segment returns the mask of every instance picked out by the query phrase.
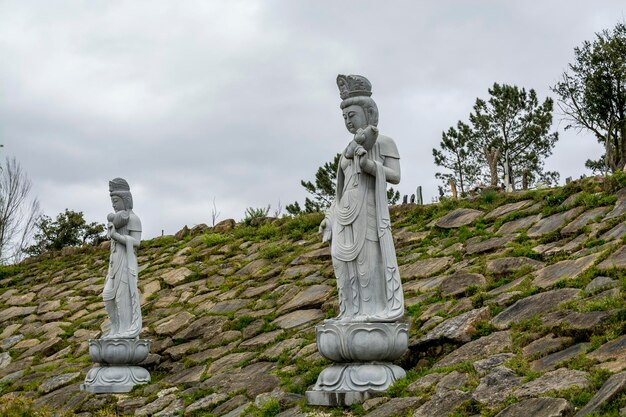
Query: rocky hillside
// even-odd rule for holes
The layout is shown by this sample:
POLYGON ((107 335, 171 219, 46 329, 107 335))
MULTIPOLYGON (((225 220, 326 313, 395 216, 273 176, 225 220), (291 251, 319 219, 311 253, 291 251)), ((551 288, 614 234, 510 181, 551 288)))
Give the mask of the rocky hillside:
POLYGON ((329 251, 316 234, 319 214, 287 219, 259 219, 247 225, 226 221, 211 229, 203 225, 142 243, 139 260, 144 326, 142 336, 153 340, 152 353, 145 362, 154 382, 125 395, 93 395, 78 390, 91 364, 86 341, 101 334, 106 316, 100 296, 107 267, 108 248, 82 248, 43 256, 0 271, 0 415, 161 416, 260 416, 349 415, 430 417, 437 416, 619 416, 626 404, 626 310, 624 300, 626 288, 626 182, 623 175, 605 179, 589 179, 562 188, 504 195, 489 191, 472 200, 450 201, 428 206, 402 205, 392 209, 397 250, 411 327, 410 350, 400 363, 409 373, 385 395, 345 410, 306 407, 303 394, 327 362, 316 351, 314 325, 336 314, 336 292, 329 251))

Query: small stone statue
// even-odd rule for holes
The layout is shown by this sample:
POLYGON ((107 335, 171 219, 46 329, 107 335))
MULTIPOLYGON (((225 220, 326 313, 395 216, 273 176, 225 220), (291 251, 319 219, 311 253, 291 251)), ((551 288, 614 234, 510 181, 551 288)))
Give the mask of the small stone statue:
POLYGON ((378 132, 378 109, 371 95, 371 84, 365 77, 356 75, 338 75, 337 81, 342 101, 341 106, 346 127, 353 137, 341 156, 337 176, 336 197, 320 226, 323 241, 330 241, 332 261, 337 280, 339 303, 339 316, 326 322, 316 328, 318 349, 323 356, 338 363, 322 371, 313 389, 307 392, 308 403, 315 405, 347 405, 365 400, 374 392, 383 392, 397 379, 405 375, 404 370, 390 362, 399 358, 406 351, 408 343, 408 324, 400 321, 404 313, 404 300, 393 241, 386 189, 387 183, 398 184, 400 180, 399 154, 395 142, 378 132))
POLYGON ((107 216, 108 224, 107 235, 111 240, 109 269, 105 281, 103 293, 104 304, 110 320, 110 330, 100 339, 89 340, 89 352, 92 360, 104 366, 92 368, 89 372, 81 389, 97 393, 117 393, 130 391, 134 385, 150 383, 150 376, 148 371, 136 365, 148 357, 151 341, 138 338, 142 325, 140 302, 137 286, 138 280, 137 250, 141 240, 141 222, 133 211, 133 200, 127 180, 116 178, 109 182, 109 190, 114 211, 107 216))

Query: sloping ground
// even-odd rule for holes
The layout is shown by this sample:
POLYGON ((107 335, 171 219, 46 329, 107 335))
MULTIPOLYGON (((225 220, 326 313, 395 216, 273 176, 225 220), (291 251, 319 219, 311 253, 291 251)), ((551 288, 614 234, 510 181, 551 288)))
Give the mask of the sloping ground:
POLYGON ((624 292, 626 288, 626 190, 618 177, 603 181, 594 179, 557 189, 507 195, 488 193, 472 201, 449 202, 428 206, 405 205, 393 207, 394 232, 409 316, 412 322, 410 350, 400 364, 410 372, 385 395, 345 411, 307 407, 302 395, 327 363, 316 351, 314 325, 336 313, 336 292, 329 252, 316 233, 321 216, 313 215, 263 222, 254 226, 222 224, 214 229, 202 227, 141 243, 139 262, 144 326, 142 337, 152 339, 152 353, 145 363, 154 381, 126 395, 93 395, 78 390, 91 364, 86 341, 99 335, 106 317, 100 295, 107 266, 107 247, 68 250, 63 254, 49 254, 0 271, 0 413, 66 411, 68 415, 245 416, 358 415, 385 416, 583 416, 617 416, 626 403, 626 349, 624 292))

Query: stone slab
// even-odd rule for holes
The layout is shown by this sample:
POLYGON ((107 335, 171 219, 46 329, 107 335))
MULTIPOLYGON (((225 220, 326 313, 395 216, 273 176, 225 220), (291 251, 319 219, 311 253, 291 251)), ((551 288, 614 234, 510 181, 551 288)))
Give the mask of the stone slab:
POLYGON ((499 328, 507 328, 511 323, 524 321, 530 319, 535 315, 545 313, 557 309, 561 303, 575 299, 579 294, 581 290, 570 288, 564 288, 536 294, 517 301, 517 302, 500 313, 491 320, 491 324, 499 328))
POLYGON ((569 415, 573 409, 571 405, 567 400, 560 398, 533 398, 519 402, 508 407, 496 415, 496 417, 565 417, 569 415))
POLYGON ((504 216, 515 211, 522 209, 528 206, 533 203, 533 200, 524 200, 516 202, 507 204, 498 207, 493 210, 486 215, 485 216, 485 220, 489 220, 504 216))
POLYGON ((458 208, 438 219, 435 223, 436 226, 442 228, 457 228, 468 225, 472 223, 479 218, 485 214, 481 211, 472 209, 464 208, 458 208))

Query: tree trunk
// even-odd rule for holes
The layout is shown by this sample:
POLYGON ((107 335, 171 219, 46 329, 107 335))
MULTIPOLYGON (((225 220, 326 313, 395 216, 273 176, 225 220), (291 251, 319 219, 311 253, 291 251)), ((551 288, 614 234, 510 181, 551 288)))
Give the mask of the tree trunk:
POLYGON ((488 165, 490 173, 490 179, 492 187, 498 187, 498 181, 497 166, 500 155, 500 150, 494 147, 490 148, 485 147, 484 152, 488 165))
POLYGON ((530 171, 526 170, 523 172, 522 181, 522 188, 523 190, 527 190, 528 188, 528 182, 529 172, 530 171))

